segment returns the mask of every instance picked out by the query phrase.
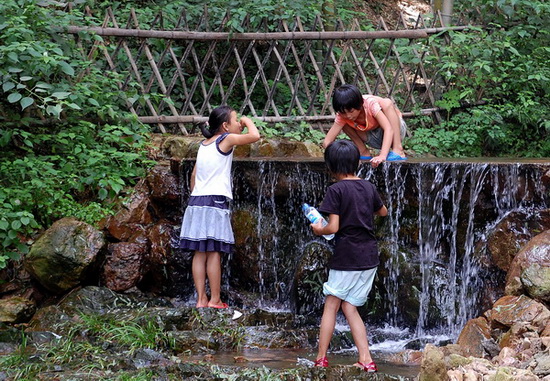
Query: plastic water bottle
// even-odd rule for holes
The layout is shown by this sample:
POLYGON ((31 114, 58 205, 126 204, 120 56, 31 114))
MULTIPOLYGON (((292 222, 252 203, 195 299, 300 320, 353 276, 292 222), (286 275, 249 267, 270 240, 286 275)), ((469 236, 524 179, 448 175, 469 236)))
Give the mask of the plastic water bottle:
MULTIPOLYGON (((322 224, 323 227, 327 225, 328 223, 322 216, 317 209, 313 207, 306 203, 304 203, 302 207, 304 213, 311 223, 315 224, 321 220, 322 224)), ((331 235, 323 235, 324 239, 330 240, 334 238, 334 234, 329 234, 331 235)))

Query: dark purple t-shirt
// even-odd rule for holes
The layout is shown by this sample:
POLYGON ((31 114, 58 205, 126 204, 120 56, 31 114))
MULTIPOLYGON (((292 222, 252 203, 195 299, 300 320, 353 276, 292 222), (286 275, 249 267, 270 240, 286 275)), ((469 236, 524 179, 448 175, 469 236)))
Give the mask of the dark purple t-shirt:
POLYGON ((377 242, 374 232, 374 212, 378 211, 384 205, 374 185, 367 180, 360 179, 356 180, 342 180, 330 186, 324 199, 318 211, 327 214, 339 214, 339 229, 336 235, 334 252, 329 262, 329 268, 336 270, 356 271, 370 269, 379 265, 379 256, 377 242))

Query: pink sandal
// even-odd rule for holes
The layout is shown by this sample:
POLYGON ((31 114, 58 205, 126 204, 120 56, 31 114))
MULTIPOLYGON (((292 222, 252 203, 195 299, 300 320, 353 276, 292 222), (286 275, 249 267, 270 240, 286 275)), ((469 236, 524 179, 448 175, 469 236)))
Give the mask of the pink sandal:
POLYGON ((373 373, 378 371, 376 364, 373 362, 371 362, 367 364, 360 362, 358 362, 356 366, 359 365, 364 371, 369 373, 373 373))
POLYGON ((314 365, 316 367, 328 367, 328 360, 326 356, 319 359, 315 360, 314 365))

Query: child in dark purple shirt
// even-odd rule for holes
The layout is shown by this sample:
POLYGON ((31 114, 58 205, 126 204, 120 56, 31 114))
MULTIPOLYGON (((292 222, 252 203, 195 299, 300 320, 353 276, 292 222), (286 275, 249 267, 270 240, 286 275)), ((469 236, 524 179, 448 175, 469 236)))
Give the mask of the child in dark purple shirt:
POLYGON ((329 187, 326 195, 319 209, 321 213, 329 214, 328 223, 324 228, 321 223, 310 225, 317 236, 336 233, 334 253, 329 262, 329 279, 323 286, 323 292, 326 297, 320 329, 318 354, 315 366, 328 367, 327 352, 335 327, 337 312, 341 308, 349 324, 354 341, 359 353, 359 360, 355 365, 368 372, 376 372, 377 368, 372 359, 369 349, 366 328, 357 308, 365 304, 373 282, 379 262, 379 255, 374 230, 374 215, 387 216, 387 210, 373 184, 356 176, 359 160, 359 150, 350 140, 337 140, 326 147, 325 160, 330 173, 336 178, 337 182, 329 187))

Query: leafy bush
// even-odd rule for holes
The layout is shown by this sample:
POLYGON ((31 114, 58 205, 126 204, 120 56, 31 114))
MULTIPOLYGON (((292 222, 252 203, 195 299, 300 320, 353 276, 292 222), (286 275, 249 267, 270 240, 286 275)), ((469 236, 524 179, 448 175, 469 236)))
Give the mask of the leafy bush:
POLYGON ((430 146, 439 154, 454 156, 520 156, 539 157, 550 156, 550 122, 547 117, 550 106, 550 48, 548 44, 550 36, 550 2, 539 0, 478 0, 464 5, 465 9, 460 11, 475 25, 484 25, 484 29, 478 28, 471 32, 449 32, 450 44, 442 45, 441 55, 445 59, 438 65, 446 80, 454 84, 453 90, 444 95, 437 105, 448 111, 448 119, 432 131, 420 129, 414 132, 415 137, 410 144, 417 152, 424 152, 430 146), (458 108, 461 104, 485 101, 487 105, 463 111, 458 108))
MULTIPOLYGON (((46 227, 56 219, 67 216, 73 216, 90 223, 95 223, 112 210, 111 201, 143 174, 148 163, 145 156, 148 129, 127 112, 126 102, 136 98, 135 91, 120 92, 117 84, 120 79, 111 73, 100 71, 83 58, 73 37, 59 32, 59 28, 69 24, 79 13, 68 13, 41 6, 32 0, 5 0, 0 14, 0 74, 2 81, 0 104, 0 148, 3 152, 0 161, 0 268, 5 267, 9 258, 14 259, 27 252, 26 243, 38 229, 46 227)), ((83 34, 79 38, 99 38, 83 34)))

